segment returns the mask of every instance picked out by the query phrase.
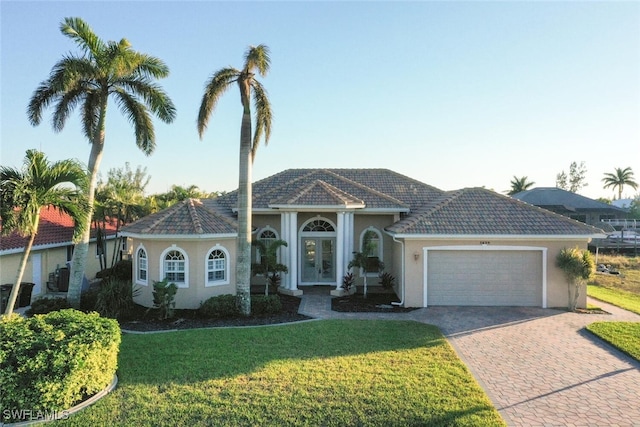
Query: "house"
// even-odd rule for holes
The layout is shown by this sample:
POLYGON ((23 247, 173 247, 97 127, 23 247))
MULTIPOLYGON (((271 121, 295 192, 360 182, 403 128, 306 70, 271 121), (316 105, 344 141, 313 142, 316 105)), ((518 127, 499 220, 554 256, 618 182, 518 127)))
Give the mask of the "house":
MULTIPOLYGON (((298 296, 311 286, 329 286, 333 295, 341 295, 342 279, 355 250, 359 252, 367 240, 368 256, 383 261, 385 270, 396 277, 395 289, 400 306, 425 307, 435 305, 490 305, 550 307, 567 306, 567 286, 563 273, 555 267, 554 259, 562 248, 576 246, 586 249, 590 239, 602 235, 602 230, 486 189, 472 188, 446 192, 388 169, 290 169, 253 183, 252 221, 254 238, 269 242, 280 238, 288 244, 280 249, 280 262, 288 266, 288 273, 283 275, 279 292, 298 296)), ((130 240, 128 246, 132 252, 134 281, 140 289, 136 302, 151 307, 153 282, 166 278, 177 284, 176 308, 195 308, 212 296, 235 293, 236 219, 237 191, 212 199, 189 199, 124 227, 122 234, 130 240)), ((368 283, 377 285, 377 271, 370 271, 368 283)), ((358 286, 362 285, 362 273, 357 271, 358 286)), ((253 253, 254 263, 261 254, 253 253)), ((587 303, 584 295, 580 304, 587 303)))
MULTIPOLYGON (((67 215, 49 206, 41 210, 40 222, 37 235, 29 257, 22 281, 33 283, 32 300, 51 291, 47 289, 47 282, 53 282, 51 288, 59 288, 64 292, 68 283, 68 264, 71 260, 74 246, 73 239, 74 221, 67 215)), ((0 237, 0 279, 2 284, 13 284, 16 278, 18 267, 28 239, 15 233, 0 237)), ((96 242, 96 232, 93 228, 85 274, 88 279, 94 279, 97 272, 101 270, 98 254, 102 250, 106 251, 106 259, 110 260, 114 249, 112 244, 106 244, 104 248, 99 248, 96 242)), ((107 240, 113 241, 115 234, 115 226, 107 223, 106 230, 107 240)))
POLYGON ((563 189, 550 187, 541 187, 519 192, 511 197, 528 203, 597 227, 607 226, 603 224, 611 221, 615 224, 617 220, 623 220, 627 218, 628 214, 628 210, 614 205, 601 202, 563 189))

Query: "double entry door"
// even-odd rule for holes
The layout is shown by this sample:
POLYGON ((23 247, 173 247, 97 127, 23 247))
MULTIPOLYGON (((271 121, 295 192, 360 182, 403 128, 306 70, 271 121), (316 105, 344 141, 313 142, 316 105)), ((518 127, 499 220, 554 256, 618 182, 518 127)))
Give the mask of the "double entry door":
POLYGON ((335 283, 336 279, 335 266, 336 262, 335 245, 335 238, 303 237, 301 248, 302 252, 301 285, 308 285, 326 283, 335 283))

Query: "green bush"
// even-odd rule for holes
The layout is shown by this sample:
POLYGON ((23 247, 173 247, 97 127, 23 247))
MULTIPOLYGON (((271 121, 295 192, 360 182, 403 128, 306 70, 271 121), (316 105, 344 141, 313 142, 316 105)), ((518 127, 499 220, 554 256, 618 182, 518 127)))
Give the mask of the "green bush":
POLYGON ((33 411, 61 411, 69 408, 106 387, 111 381, 116 371, 119 346, 121 338, 119 326, 115 320, 102 318, 96 313, 85 314, 72 308, 30 318, 25 318, 16 315, 0 318, 0 382, 2 389, 0 396, 0 407, 5 410, 0 415, 0 422, 20 421, 9 418, 11 412, 27 408, 33 411))
POLYGON ((33 316, 37 314, 46 314, 52 312, 70 308, 70 306, 66 299, 67 298, 56 297, 58 298, 48 298, 45 297, 36 299, 32 302, 30 308, 24 313, 29 317, 33 316))
POLYGON ((200 316, 208 318, 223 318, 234 317, 239 314, 236 304, 236 295, 226 294, 224 295, 216 296, 208 299, 203 303, 201 305, 198 311, 200 316))
POLYGON ((133 297, 139 290, 133 290, 132 281, 120 279, 114 276, 103 280, 99 287, 96 297, 95 310, 103 316, 117 319, 121 319, 127 315, 133 307, 133 297))
POLYGON ((251 300, 251 311, 253 315, 259 316, 263 315, 276 314, 281 312, 282 308, 282 304, 279 295, 252 295, 251 300))
POLYGON ((116 262, 113 267, 104 269, 100 271, 96 274, 96 278, 106 279, 111 277, 115 277, 122 280, 132 280, 132 260, 121 260, 116 262))

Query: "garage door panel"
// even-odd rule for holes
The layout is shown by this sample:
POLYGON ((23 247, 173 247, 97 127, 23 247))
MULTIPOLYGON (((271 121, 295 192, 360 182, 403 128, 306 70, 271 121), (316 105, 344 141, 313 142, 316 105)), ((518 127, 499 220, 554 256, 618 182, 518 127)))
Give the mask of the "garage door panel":
POLYGON ((477 305, 542 306, 542 272, 541 251, 510 251, 434 250, 427 253, 427 305, 477 305))

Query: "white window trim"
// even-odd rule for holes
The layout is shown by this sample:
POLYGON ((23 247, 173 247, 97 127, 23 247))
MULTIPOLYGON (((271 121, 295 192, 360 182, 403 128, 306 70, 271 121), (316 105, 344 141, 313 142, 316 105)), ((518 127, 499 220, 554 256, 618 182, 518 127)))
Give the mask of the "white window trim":
POLYGON ((227 249, 219 244, 215 244, 207 253, 205 257, 205 278, 204 282, 206 287, 210 287, 217 286, 226 285, 230 284, 230 255, 227 249), (214 250, 218 250, 222 251, 225 255, 225 280, 216 280, 210 281, 208 277, 209 270, 208 269, 208 261, 210 255, 214 250))
POLYGON ((144 286, 148 286, 149 274, 149 253, 143 244, 139 244, 134 253, 134 265, 135 283, 144 286), (147 264, 146 270, 147 274, 147 279, 143 280, 139 279, 139 273, 138 254, 140 250, 144 251, 146 256, 147 264))
MULTIPOLYGON (((371 231, 377 234, 378 238, 378 258, 382 263, 384 257, 383 244, 383 240, 382 233, 376 228, 372 226, 369 226, 362 231, 360 235, 359 242, 359 249, 361 252, 363 245, 364 241, 364 237, 367 232, 371 231)), ((367 272, 364 274, 362 274, 362 270, 360 268, 360 277, 362 277, 366 274, 367 277, 378 277, 379 273, 377 272, 367 272)))
POLYGON ((179 247, 174 244, 164 250, 160 256, 160 263, 159 270, 160 274, 159 276, 163 281, 166 276, 164 271, 164 267, 165 257, 168 252, 173 251, 178 251, 182 253, 185 259, 185 277, 184 282, 178 282, 172 281, 179 288, 189 288, 189 260, 188 253, 183 249, 179 247))

